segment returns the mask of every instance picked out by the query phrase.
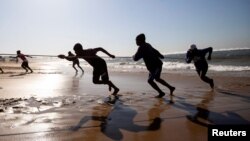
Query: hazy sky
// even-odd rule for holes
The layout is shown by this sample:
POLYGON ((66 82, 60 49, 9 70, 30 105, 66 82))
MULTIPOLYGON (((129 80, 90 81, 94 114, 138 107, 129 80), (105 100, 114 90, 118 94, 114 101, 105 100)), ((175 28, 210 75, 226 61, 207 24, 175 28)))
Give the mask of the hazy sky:
POLYGON ((108 51, 118 56, 130 56, 134 54, 137 49, 135 42, 135 37, 140 33, 145 33, 148 42, 161 52, 166 53, 186 51, 190 44, 195 43, 200 48, 212 46, 216 49, 241 48, 250 48, 250 0, 0 0, 0 53, 14 53, 19 49, 28 54, 46 54, 55 55, 65 53, 72 49, 74 44, 78 42, 82 43, 84 48, 103 47, 108 51))

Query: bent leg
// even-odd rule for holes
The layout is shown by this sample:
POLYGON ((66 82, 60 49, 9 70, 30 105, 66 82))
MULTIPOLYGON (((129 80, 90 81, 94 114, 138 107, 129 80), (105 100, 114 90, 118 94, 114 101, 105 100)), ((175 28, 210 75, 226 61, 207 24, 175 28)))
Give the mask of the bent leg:
POLYGON ((80 65, 81 64, 77 64, 78 66, 82 71, 83 73, 84 71, 80 65))
MULTIPOLYGON (((202 80, 210 85, 211 88, 215 87, 214 86, 213 79, 210 79, 210 78, 206 76, 207 70, 209 68, 205 68, 201 70, 200 69, 199 73, 198 73, 201 79, 202 80)), ((198 71, 197 70, 197 72, 198 72, 198 71)))
POLYGON ((163 97, 165 94, 158 86, 154 81, 154 79, 160 77, 161 67, 161 65, 159 68, 155 68, 155 69, 150 71, 149 75, 148 82, 151 86, 152 87, 159 93, 159 95, 155 97, 159 98, 163 97))
POLYGON ((201 76, 200 77, 204 82, 209 83, 210 83, 211 79, 209 78, 204 74, 202 73, 204 72, 201 72, 201 76))
POLYGON ((108 72, 106 72, 102 74, 101 77, 102 81, 109 86, 109 90, 110 92, 112 87, 114 89, 114 93, 113 91, 112 95, 116 95, 119 91, 119 88, 114 85, 109 79, 109 77, 108 72))
POLYGON ((159 66, 159 67, 150 72, 148 82, 154 89, 158 91, 159 95, 158 97, 161 97, 165 95, 164 92, 163 93, 154 81, 153 81, 154 79, 158 82, 167 87, 170 89, 170 93, 172 96, 172 94, 175 89, 175 88, 171 86, 166 82, 162 79, 160 77, 162 69, 162 66, 159 66))
POLYGON ((148 79, 148 83, 159 93, 159 97, 161 97, 165 95, 165 94, 157 85, 152 79, 148 79))
POLYGON ((155 79, 156 81, 169 88, 171 96, 172 94, 173 96, 173 92, 175 89, 175 87, 174 87, 169 84, 164 80, 160 78, 155 79))
POLYGON ((26 72, 28 72, 28 69, 26 68, 27 66, 25 62, 23 62, 21 66, 24 70, 25 69, 26 72))
POLYGON ((94 72, 93 77, 93 79, 92 80, 94 84, 106 84, 104 82, 99 80, 100 76, 99 74, 95 74, 94 72))
POLYGON ((93 83, 96 84, 105 84, 109 86, 110 92, 112 87, 114 90, 113 95, 115 95, 119 92, 119 88, 118 88, 109 80, 99 80, 99 77, 101 76, 94 75, 93 78, 93 83))
POLYGON ((111 81, 107 81, 109 82, 107 83, 110 89, 113 88, 114 89, 114 93, 113 91, 112 95, 117 95, 118 91, 119 93, 119 88, 114 85, 111 81))
POLYGON ((26 67, 27 68, 32 72, 30 73, 33 73, 33 71, 29 66, 28 61, 26 67))
POLYGON ((74 61, 72 66, 75 70, 77 74, 78 71, 75 67, 76 63, 75 65, 74 61))

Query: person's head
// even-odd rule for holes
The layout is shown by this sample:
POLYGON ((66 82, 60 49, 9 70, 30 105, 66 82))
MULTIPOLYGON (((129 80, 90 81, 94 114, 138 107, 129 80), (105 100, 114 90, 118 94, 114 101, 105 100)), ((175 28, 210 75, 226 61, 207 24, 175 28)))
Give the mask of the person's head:
POLYGON ((193 45, 190 45, 190 47, 189 51, 193 53, 195 53, 197 50, 197 48, 195 44, 191 44, 193 45))
POLYGON ((69 56, 72 56, 73 54, 70 50, 68 53, 69 56))
POLYGON ((190 46, 190 50, 191 50, 194 51, 192 50, 197 50, 197 48, 195 44, 193 44, 190 46))
POLYGON ((144 34, 142 33, 140 34, 136 37, 136 44, 139 46, 145 43, 146 38, 144 34))
POLYGON ((17 50, 17 54, 21 54, 21 51, 19 50, 17 50))
POLYGON ((83 49, 81 44, 80 43, 76 43, 73 48, 76 54, 80 51, 84 50, 83 49))

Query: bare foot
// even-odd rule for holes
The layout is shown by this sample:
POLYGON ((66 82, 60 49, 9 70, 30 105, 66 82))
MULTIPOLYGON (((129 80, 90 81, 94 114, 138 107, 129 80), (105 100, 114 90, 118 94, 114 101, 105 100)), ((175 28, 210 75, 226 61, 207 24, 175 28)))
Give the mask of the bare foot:
POLYGON ((175 87, 172 87, 170 90, 170 95, 172 96, 175 89, 175 87))
POLYGON ((112 95, 115 95, 116 96, 119 91, 118 87, 117 89, 116 87, 112 95))

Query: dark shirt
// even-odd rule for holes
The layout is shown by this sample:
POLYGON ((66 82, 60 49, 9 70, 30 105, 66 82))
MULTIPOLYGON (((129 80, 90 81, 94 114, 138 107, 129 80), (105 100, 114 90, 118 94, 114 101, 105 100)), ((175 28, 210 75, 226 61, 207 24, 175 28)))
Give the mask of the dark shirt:
POLYGON ((105 60, 98 56, 96 54, 98 50, 96 49, 85 49, 87 50, 83 50, 80 52, 75 52, 77 56, 77 57, 82 58, 86 61, 94 68, 99 68, 105 66, 106 66, 106 64, 105 60))
POLYGON ((27 55, 25 55, 20 53, 20 54, 17 55, 17 57, 21 58, 22 61, 26 61, 27 62, 28 61, 25 56, 27 55))
POLYGON ((159 53, 159 51, 153 48, 149 43, 145 43, 144 45, 140 46, 139 47, 135 55, 134 56, 134 61, 138 61, 139 59, 143 58, 144 62, 145 62, 146 66, 149 71, 153 71, 157 68, 161 67, 163 63, 162 62, 160 59, 160 58, 164 58, 164 56, 163 55, 159 53))
POLYGON ((211 48, 213 47, 208 47, 210 48, 201 49, 201 50, 199 49, 191 51, 189 49, 186 55, 186 61, 187 63, 191 63, 192 59, 193 60, 195 67, 198 68, 206 67, 208 66, 205 56, 206 58, 206 55, 208 52, 210 57, 213 49, 211 48))

